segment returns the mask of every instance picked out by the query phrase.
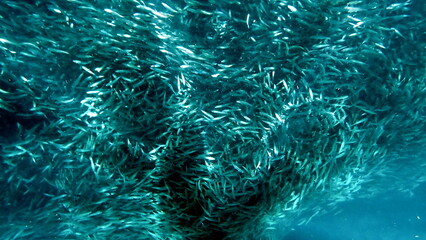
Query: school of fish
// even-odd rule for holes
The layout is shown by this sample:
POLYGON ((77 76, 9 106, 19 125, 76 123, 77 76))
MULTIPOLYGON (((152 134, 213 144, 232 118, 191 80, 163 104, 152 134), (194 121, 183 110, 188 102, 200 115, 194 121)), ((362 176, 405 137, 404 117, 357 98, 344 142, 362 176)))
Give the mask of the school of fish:
POLYGON ((0 5, 0 199, 0 239, 142 239, 169 240, 272 239, 278 221, 289 227, 296 222, 304 223, 332 208, 338 202, 366 196, 392 188, 408 193, 426 178, 426 8, 423 0, 358 1, 346 0, 67 0, 1 0, 0 5), (309 217, 300 218, 300 213, 309 213, 309 217))

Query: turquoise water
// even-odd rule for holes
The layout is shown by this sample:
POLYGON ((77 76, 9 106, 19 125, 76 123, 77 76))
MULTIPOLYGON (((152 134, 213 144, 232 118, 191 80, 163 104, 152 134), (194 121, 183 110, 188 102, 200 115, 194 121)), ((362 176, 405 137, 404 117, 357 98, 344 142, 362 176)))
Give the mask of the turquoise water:
POLYGON ((307 240, 311 239, 322 240, 334 240, 379 239, 383 240, 392 239, 424 239, 426 235, 426 222, 425 218, 426 206, 423 200, 425 196, 425 184, 422 184, 419 188, 414 191, 412 195, 392 191, 385 194, 380 194, 373 198, 352 200, 338 205, 337 209, 323 216, 314 219, 309 223, 305 225, 295 225, 291 233, 283 234, 278 233, 276 239, 289 240, 307 240))

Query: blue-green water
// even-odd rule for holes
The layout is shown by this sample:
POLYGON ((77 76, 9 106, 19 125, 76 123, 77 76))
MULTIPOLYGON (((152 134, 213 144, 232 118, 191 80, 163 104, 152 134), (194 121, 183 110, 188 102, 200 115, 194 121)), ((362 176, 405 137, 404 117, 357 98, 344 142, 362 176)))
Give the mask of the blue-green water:
POLYGON ((426 195, 426 185, 422 184, 419 188, 414 191, 412 195, 392 191, 385 194, 380 194, 373 198, 352 200, 338 205, 336 210, 325 215, 316 218, 306 225, 295 225, 291 233, 281 234, 277 233, 276 239, 289 240, 351 240, 364 239, 368 240, 409 239, 424 239, 426 236, 426 205, 423 200, 426 195))

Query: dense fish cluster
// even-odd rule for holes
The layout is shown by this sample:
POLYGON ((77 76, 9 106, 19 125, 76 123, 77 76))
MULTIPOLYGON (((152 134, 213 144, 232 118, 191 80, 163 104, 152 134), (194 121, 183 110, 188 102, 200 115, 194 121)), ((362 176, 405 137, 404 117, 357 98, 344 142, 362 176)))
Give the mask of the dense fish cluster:
POLYGON ((425 181, 426 113, 426 27, 425 4, 423 0, 360 1, 338 0, 166 0, 162 1, 128 0, 1 0, 0 5, 0 197, 0 239, 271 239, 275 223, 284 221, 283 228, 295 221, 307 222, 309 218, 297 218, 301 212, 310 212, 312 217, 328 210, 319 207, 319 202, 332 206, 337 202, 391 188, 409 191, 414 183, 425 181))

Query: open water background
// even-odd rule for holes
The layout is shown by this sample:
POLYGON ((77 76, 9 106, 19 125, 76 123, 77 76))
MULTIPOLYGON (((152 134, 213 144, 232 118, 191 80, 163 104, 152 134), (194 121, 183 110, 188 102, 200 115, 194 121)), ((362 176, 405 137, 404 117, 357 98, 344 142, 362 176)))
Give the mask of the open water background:
POLYGON ((413 191, 413 195, 392 191, 375 196, 370 199, 357 199, 338 204, 336 210, 325 215, 320 216, 313 219, 308 224, 300 226, 296 225, 291 233, 286 235, 278 233, 276 239, 283 240, 415 240, 426 239, 426 184, 423 183, 413 191))

